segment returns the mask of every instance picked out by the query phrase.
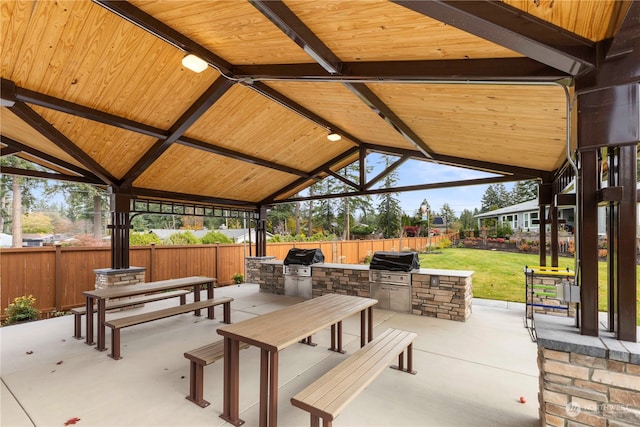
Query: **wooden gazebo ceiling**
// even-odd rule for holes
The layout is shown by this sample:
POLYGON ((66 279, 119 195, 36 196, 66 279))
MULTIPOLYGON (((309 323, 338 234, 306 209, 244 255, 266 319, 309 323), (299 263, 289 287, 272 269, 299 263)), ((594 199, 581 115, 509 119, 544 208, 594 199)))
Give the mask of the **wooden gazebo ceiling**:
MULTIPOLYGON (((389 152, 397 156, 500 172, 512 179, 549 178, 566 160, 567 94, 574 93, 574 80, 594 73, 625 19, 630 3, 615 1, 385 1, 381 0, 191 1, 10 1, 1 3, 2 155, 15 154, 50 168, 49 176, 112 186, 113 190, 135 195, 251 207, 284 199, 355 161, 363 161, 370 151, 389 152), (211 65, 199 75, 183 67, 180 60, 187 52, 203 57, 211 65), (326 137, 330 129, 342 134, 342 141, 330 142, 326 137)), ((363 177, 353 190, 362 193, 372 189, 363 177)))

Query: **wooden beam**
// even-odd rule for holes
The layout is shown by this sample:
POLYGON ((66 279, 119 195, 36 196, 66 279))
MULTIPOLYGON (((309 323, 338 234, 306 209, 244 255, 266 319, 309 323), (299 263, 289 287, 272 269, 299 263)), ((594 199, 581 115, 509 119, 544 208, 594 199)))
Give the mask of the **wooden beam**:
POLYGON ((418 1, 392 0, 392 2, 429 17, 505 47, 554 68, 575 76, 586 73, 595 68, 595 43, 529 14, 524 13, 518 9, 501 2, 476 0, 470 1, 418 1))

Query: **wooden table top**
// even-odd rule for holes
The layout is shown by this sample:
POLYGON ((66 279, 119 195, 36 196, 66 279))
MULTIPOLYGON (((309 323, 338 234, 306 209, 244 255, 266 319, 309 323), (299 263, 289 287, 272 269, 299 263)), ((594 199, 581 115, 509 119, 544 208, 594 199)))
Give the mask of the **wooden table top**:
POLYGON ((290 345, 367 308, 377 304, 378 300, 374 299, 338 294, 327 294, 320 297, 305 301, 279 310, 217 329, 219 334, 225 337, 235 339, 271 351, 279 351, 290 345))
POLYGON ((132 285, 118 286, 82 292, 87 297, 92 297, 98 299, 104 299, 125 297, 185 287, 210 283, 215 283, 216 279, 202 276, 194 276, 190 277, 165 280, 161 281, 142 283, 132 285))

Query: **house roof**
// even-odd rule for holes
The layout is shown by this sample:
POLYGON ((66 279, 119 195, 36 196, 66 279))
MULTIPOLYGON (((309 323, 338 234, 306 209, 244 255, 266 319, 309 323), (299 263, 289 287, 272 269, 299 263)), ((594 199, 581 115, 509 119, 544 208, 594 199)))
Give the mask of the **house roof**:
MULTIPOLYGON (((287 199, 319 180, 354 162, 364 166, 369 152, 391 153, 397 158, 390 171, 409 158, 500 173, 494 181, 546 177, 565 163, 567 125, 575 127, 575 114, 567 124, 567 100, 574 93, 573 79, 595 70, 602 53, 628 55, 616 38, 637 13, 636 3, 609 0, 595 1, 527 2, 508 0, 500 2, 389 1, 381 0, 307 1, 149 0, 99 1, 11 1, 2 3, 1 65, 2 91, 2 155, 13 154, 48 167, 48 173, 3 168, 3 172, 100 184, 141 199, 183 200, 250 209, 287 199), (186 53, 195 53, 210 65, 198 75, 180 64, 186 53), (327 141, 328 131, 340 133, 341 141, 327 141)), ((374 192, 380 180, 362 173, 359 183, 343 179, 353 195, 374 192)))
POLYGON ((538 199, 534 199, 528 201, 509 206, 503 208, 497 209, 487 212, 474 215, 475 218, 485 218, 496 217, 500 215, 515 213, 533 211, 537 211, 539 208, 538 199))

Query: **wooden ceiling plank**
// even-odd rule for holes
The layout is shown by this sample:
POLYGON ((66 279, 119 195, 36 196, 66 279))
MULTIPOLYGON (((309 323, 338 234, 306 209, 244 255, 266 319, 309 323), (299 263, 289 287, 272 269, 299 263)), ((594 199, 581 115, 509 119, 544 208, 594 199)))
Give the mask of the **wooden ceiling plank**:
POLYGON ((68 153, 86 167, 106 184, 113 185, 117 182, 116 178, 89 156, 70 140, 56 129, 28 106, 21 102, 17 102, 14 106, 10 108, 11 111, 56 145, 68 153))
POLYGON ((156 160, 165 152, 168 147, 181 137, 188 128, 196 121, 219 99, 232 87, 234 83, 220 76, 209 88, 178 120, 170 129, 167 137, 163 139, 159 139, 153 146, 134 166, 131 170, 127 172, 123 178, 121 185, 125 187, 131 186, 133 182, 156 160))
POLYGON ((596 60, 594 43, 572 33, 501 2, 489 1, 422 1, 392 0, 392 2, 424 15, 453 26, 469 33, 498 44, 557 69, 575 76, 588 72, 594 68, 596 60))
POLYGON ((187 53, 192 53, 204 60, 219 71, 222 74, 228 76, 232 74, 232 65, 202 46, 160 21, 129 3, 125 1, 95 0, 93 1, 126 20, 187 53))
POLYGON ((247 155, 236 151, 221 147, 208 143, 202 142, 191 138, 183 137, 176 142, 182 145, 213 153, 233 159, 284 172, 306 178, 310 178, 309 174, 303 171, 285 166, 256 157, 247 155))

